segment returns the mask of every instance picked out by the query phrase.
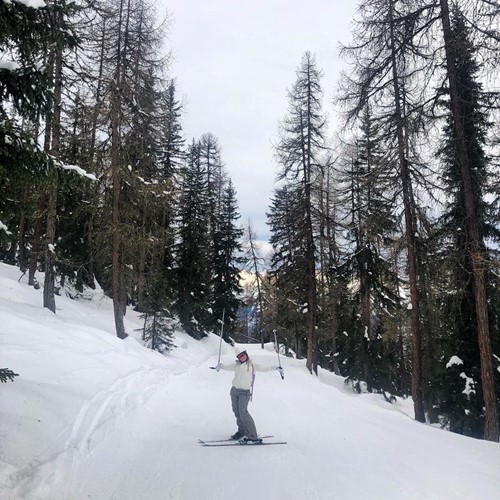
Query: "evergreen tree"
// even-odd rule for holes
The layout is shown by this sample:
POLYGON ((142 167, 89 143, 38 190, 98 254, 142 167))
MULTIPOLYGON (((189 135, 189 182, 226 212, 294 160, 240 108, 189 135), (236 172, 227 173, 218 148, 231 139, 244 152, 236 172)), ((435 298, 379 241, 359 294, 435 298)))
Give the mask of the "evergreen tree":
POLYGON ((352 322, 348 345, 351 352, 346 354, 351 358, 348 364, 351 375, 366 382, 368 390, 379 389, 394 391, 396 385, 388 374, 391 369, 387 365, 394 361, 394 350, 386 321, 396 310, 399 300, 396 293, 398 279, 389 260, 391 254, 389 246, 397 233, 397 220, 393 209, 394 203, 394 193, 390 183, 387 167, 381 151, 380 131, 372 121, 368 106, 362 116, 361 127, 361 136, 356 144, 356 154, 351 163, 351 168, 347 176, 350 222, 347 226, 349 230, 348 238, 351 243, 351 250, 345 258, 344 273, 349 272, 348 282, 356 284, 351 303, 353 307, 351 315, 352 322), (386 350, 393 351, 392 355, 382 355, 386 350))
MULTIPOLYGON (((56 272, 63 283, 67 280, 75 286, 77 292, 83 292, 84 286, 95 288, 94 245, 93 230, 95 218, 100 205, 99 197, 94 194, 99 188, 99 183, 97 179, 91 181, 78 175, 73 174, 61 176, 58 196, 56 237, 57 245, 57 259, 55 263, 56 272)), ((89 173, 95 170, 90 149, 91 139, 91 112, 81 96, 77 93, 74 100, 67 102, 61 135, 61 143, 60 147, 61 155, 68 164, 79 166, 89 173)))
POLYGON ((175 80, 170 80, 167 85, 166 89, 162 92, 161 97, 162 106, 160 123, 161 131, 160 161, 163 175, 166 179, 173 179, 180 174, 181 165, 184 157, 185 141, 182 134, 181 115, 182 109, 182 105, 178 100, 176 94, 176 85, 175 80))
MULTIPOLYGON (((221 151, 219 143, 216 137, 212 133, 207 133, 202 135, 199 141, 200 155, 200 161, 206 176, 206 183, 207 191, 206 193, 208 206, 207 217, 208 226, 207 227, 208 235, 207 233, 209 247, 207 249, 209 260, 213 261, 215 259, 214 248, 215 234, 218 230, 218 225, 221 211, 221 207, 223 188, 225 182, 221 157, 221 151)), ((214 301, 214 296, 209 299, 214 301)))
MULTIPOLYGON (((444 132, 445 142, 440 152, 444 165, 443 177, 448 198, 441 222, 440 238, 442 259, 446 278, 447 289, 442 299, 444 328, 439 401, 439 410, 452 431, 476 437, 482 437, 485 417, 483 388, 481 373, 481 357, 478 339, 478 319, 475 299, 474 256, 470 249, 470 236, 463 224, 469 216, 466 207, 467 194, 460 167, 460 160, 456 145, 455 115, 451 113, 451 103, 447 100, 446 105, 449 112, 444 132)), ((453 51, 453 65, 456 75, 456 89, 460 107, 471 183, 470 190, 478 225, 479 244, 484 258, 493 261, 499 257, 495 252, 487 250, 485 243, 487 239, 500 241, 500 234, 496 226, 498 222, 485 198, 489 177, 485 147, 489 123, 481 105, 482 91, 478 76, 480 70, 470 32, 460 11, 455 7, 451 21, 451 31, 453 51)), ((491 305, 499 300, 498 280, 492 272, 484 272, 485 283, 491 305)), ((492 327, 498 323, 497 308, 489 307, 489 323, 492 327)), ((494 342, 498 345, 498 330, 492 329, 497 338, 494 342)), ((495 406, 500 399, 500 394, 497 390, 495 406)))
POLYGON ((200 145, 194 141, 188 149, 186 165, 183 174, 178 213, 178 231, 176 273, 176 283, 177 295, 175 307, 181 323, 186 332, 195 338, 199 339, 206 336, 206 328, 210 323, 210 288, 211 274, 209 253, 208 220, 209 206, 207 180, 207 176, 201 161, 200 145))
POLYGON ((168 290, 168 295, 174 300, 175 293, 174 288, 175 277, 173 268, 175 259, 174 251, 175 247, 175 218, 179 199, 182 163, 185 158, 185 141, 182 134, 181 114, 182 105, 177 101, 175 80, 169 80, 165 89, 160 94, 160 111, 159 121, 160 137, 157 178, 158 186, 161 190, 162 203, 157 210, 156 221, 158 229, 158 237, 161 250, 159 265, 163 271, 163 281, 162 286, 168 290))
POLYGON ((13 382, 15 377, 20 375, 15 373, 11 370, 6 368, 1 368, 0 371, 0 381, 1 383, 5 383, 9 380, 13 382))
POLYGON ((274 251, 271 261, 271 269, 268 274, 270 288, 265 310, 266 326, 267 331, 277 331, 282 342, 295 351, 297 358, 301 359, 305 355, 303 346, 307 344, 306 329, 307 293, 305 285, 307 268, 305 250, 303 245, 304 237, 302 230, 303 226, 297 223, 303 216, 303 207, 302 190, 292 185, 286 185, 276 189, 267 215, 271 233, 270 242, 274 251))
POLYGON ((146 280, 146 289, 142 298, 141 307, 142 313, 141 318, 144 322, 141 337, 147 347, 163 354, 171 350, 174 346, 173 336, 175 328, 175 323, 171 309, 172 301, 169 291, 169 287, 166 286, 165 279, 169 277, 164 267, 163 272, 150 273, 146 280))
MULTIPOLYGON (((40 186, 47 183, 47 172, 53 172, 57 167, 52 156, 43 151, 33 138, 38 132, 39 119, 46 116, 51 119, 52 114, 47 114, 55 88, 51 84, 50 66, 45 59, 54 46, 60 51, 76 45, 76 39, 70 19, 76 8, 75 4, 62 1, 50 2, 46 8, 37 9, 20 2, 1 2, 0 7, 0 48, 4 61, 0 70, 0 186, 4 192, 9 192, 9 197, 3 197, 0 201, 0 221, 6 221, 14 230, 0 233, 0 246, 10 247, 11 263, 16 260, 16 249, 20 252, 20 264, 24 269, 27 263, 25 236, 28 219, 34 200, 26 189, 27 185, 40 186)), ((7 224, 2 222, 2 228, 7 224)))
POLYGON ((239 217, 237 212, 235 192, 231 182, 226 180, 217 139, 211 134, 204 134, 198 142, 194 141, 188 151, 186 163, 182 177, 178 209, 178 235, 176 249, 176 309, 182 325, 189 334, 196 338, 204 337, 207 331, 218 330, 220 320, 225 316, 225 332, 228 336, 233 329, 237 311, 241 302, 238 296, 241 292, 239 277, 241 258, 241 244, 239 240, 243 231, 235 226, 235 222, 239 217))
POLYGON ((239 282, 241 269, 244 262, 242 254, 241 238, 243 234, 243 230, 235 225, 240 216, 237 211, 236 194, 232 182, 229 181, 223 191, 220 213, 218 217, 217 228, 214 234, 213 273, 213 317, 219 319, 224 316, 224 333, 227 340, 233 331, 238 311, 241 304, 240 294, 243 292, 239 282))

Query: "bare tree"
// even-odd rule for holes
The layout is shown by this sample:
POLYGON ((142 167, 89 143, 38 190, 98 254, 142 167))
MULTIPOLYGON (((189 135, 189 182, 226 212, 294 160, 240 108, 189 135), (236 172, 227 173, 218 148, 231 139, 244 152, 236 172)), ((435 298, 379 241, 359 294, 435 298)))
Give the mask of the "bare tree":
POLYGON ((255 278, 255 284, 257 288, 257 298, 258 310, 256 316, 256 329, 259 335, 261 343, 261 347, 264 348, 264 332, 263 328, 264 320, 263 321, 264 308, 262 288, 262 279, 260 269, 260 264, 262 259, 259 255, 259 250, 255 232, 249 219, 246 230, 246 241, 247 245, 246 256, 247 261, 251 268, 255 278))
POLYGON ((419 44, 427 44, 426 36, 421 36, 416 43, 417 35, 421 35, 429 9, 422 8, 418 0, 397 6, 393 0, 365 0, 360 11, 362 16, 355 34, 355 44, 343 49, 344 53, 355 58, 353 75, 344 79, 345 86, 342 101, 348 104, 348 122, 358 116, 370 100, 373 105, 374 115, 380 127, 386 130, 385 138, 388 148, 386 165, 396 164, 393 175, 401 191, 405 228, 410 300, 411 333, 413 341, 412 392, 416 420, 425 422, 422 389, 421 330, 421 313, 419 291, 416 236, 418 231, 413 181, 411 142, 411 135, 418 129, 423 101, 423 92, 416 75, 426 72, 425 66, 416 64, 414 54, 421 51, 419 44))
POLYGON ((307 306, 305 309, 307 337, 307 357, 306 366, 309 371, 317 373, 317 303, 316 262, 316 251, 313 222, 313 204, 312 187, 322 169, 321 156, 325 147, 324 131, 325 121, 321 111, 321 98, 322 92, 320 83, 321 73, 318 69, 313 54, 306 52, 297 71, 297 79, 289 95, 289 115, 281 122, 280 139, 276 149, 277 160, 281 167, 280 177, 296 183, 300 188, 303 213, 297 224, 302 227, 303 241, 306 271, 304 287, 306 295, 307 306))

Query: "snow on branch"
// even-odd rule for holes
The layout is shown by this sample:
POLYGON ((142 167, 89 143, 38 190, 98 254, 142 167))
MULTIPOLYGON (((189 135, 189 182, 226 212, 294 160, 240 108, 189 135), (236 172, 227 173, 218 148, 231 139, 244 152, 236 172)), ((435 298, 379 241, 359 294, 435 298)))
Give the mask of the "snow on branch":
POLYGON ((4 60, 0 59, 0 70, 2 69, 10 71, 16 71, 20 66, 17 62, 8 60, 4 60))
POLYGON ((463 371, 461 374, 460 372, 460 377, 464 379, 465 381, 465 387, 463 391, 461 392, 464 394, 469 398, 471 394, 475 394, 476 393, 475 386, 475 381, 471 378, 467 376, 463 371))
POLYGON ((446 365, 446 368, 449 368, 454 365, 462 365, 463 363, 463 362, 458 356, 454 355, 455 356, 452 356, 446 365))
POLYGON ((0 221, 0 231, 2 230, 6 232, 7 235, 13 234, 9 231, 8 232, 8 227, 0 221))
MULTIPOLYGON (((20 3, 26 6, 26 7, 30 7, 35 9, 39 8, 43 8, 47 6, 44 0, 14 0, 18 3, 20 3)), ((6 2, 9 3, 11 2, 6 2)))
POLYGON ((74 171, 80 175, 80 176, 88 178, 92 180, 96 181, 97 179, 94 174, 90 174, 80 167, 75 165, 68 165, 61 163, 60 166, 65 170, 70 170, 74 171))

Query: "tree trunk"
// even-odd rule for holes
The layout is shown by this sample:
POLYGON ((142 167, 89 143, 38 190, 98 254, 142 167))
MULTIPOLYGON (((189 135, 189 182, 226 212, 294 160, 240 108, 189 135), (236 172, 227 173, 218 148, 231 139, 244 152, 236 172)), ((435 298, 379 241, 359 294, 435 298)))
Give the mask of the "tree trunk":
MULTIPOLYGON (((307 332, 307 357, 306 366, 309 371, 317 374, 317 343, 315 325, 316 292, 315 287, 315 275, 314 244, 312 240, 312 228, 308 233, 306 258, 307 260, 307 275, 306 279, 307 301, 307 306, 308 308, 306 316, 307 332)), ((311 224, 310 208, 306 217, 307 225, 311 224)))
POLYGON ((31 249, 30 256, 28 279, 29 286, 35 286, 36 281, 35 276, 38 265, 38 256, 40 252, 40 248, 42 239, 42 231, 46 207, 46 202, 45 195, 42 191, 39 196, 41 197, 36 215, 36 220, 31 249))
POLYGON ((331 358, 331 368, 336 375, 340 375, 340 370, 337 358, 337 343, 338 319, 338 312, 336 292, 334 284, 335 278, 330 270, 337 265, 337 254, 335 234, 335 229, 332 221, 335 221, 335 201, 331 202, 330 197, 330 169, 328 164, 327 174, 326 191, 326 228, 328 247, 328 268, 327 275, 329 276, 328 285, 330 318, 330 332, 331 358))
POLYGON ((414 208, 411 203, 411 180, 405 150, 405 140, 401 100, 401 93, 395 50, 393 16, 393 4, 391 0, 390 9, 390 24, 393 84, 395 109, 395 116, 397 123, 398 158, 401 171, 401 177, 403 189, 403 196, 405 227, 405 234, 407 247, 408 269, 410 291, 412 344, 413 348, 412 389, 412 394, 414 406, 415 419, 420 422, 425 422, 425 414, 423 405, 422 384, 421 337, 420 329, 417 274, 417 267, 414 220, 414 208))
MULTIPOLYGON (((306 317, 307 333, 307 349, 306 366, 311 374, 314 372, 317 376, 318 366, 316 323, 316 278, 314 238, 312 218, 311 176, 312 172, 311 157, 311 133, 312 126, 310 122, 311 116, 311 105, 310 101, 312 91, 310 87, 310 80, 307 81, 309 85, 308 94, 307 126, 306 147, 304 161, 304 170, 303 179, 305 191, 305 201, 306 215, 305 219, 306 229, 306 262, 307 270, 306 283, 307 305, 308 309, 306 317)), ((308 73, 308 79, 310 78, 310 73, 308 73)))
MULTIPOLYGON (((120 137, 121 115, 121 105, 120 100, 121 96, 122 60, 121 34, 120 33, 118 43, 118 56, 112 85, 111 108, 111 164, 112 186, 112 284, 113 305, 115 324, 117 336, 121 339, 126 338, 124 323, 124 291, 122 290, 121 255, 120 206, 121 179, 120 164, 120 137)), ((120 2, 120 10, 118 26, 121 33, 121 29, 123 20, 123 0, 120 2)))
MULTIPOLYGON (((27 219, 26 214, 23 208, 21 214, 19 226, 18 244, 19 254, 18 259, 19 267, 22 272, 26 271, 28 267, 28 261, 26 253, 26 239, 27 219)), ((24 205, 27 197, 25 196, 23 200, 23 207, 24 205)))
POLYGON ((475 298, 475 305, 477 320, 477 332, 480 355, 482 387, 485 409, 484 439, 492 441, 499 441, 500 434, 494 382, 491 344, 489 330, 487 296, 484 272, 484 263, 486 259, 483 243, 480 238, 479 223, 474 203, 474 196, 472 188, 471 171, 467 149, 457 79, 456 68, 454 64, 453 46, 449 15, 449 6, 447 0, 440 0, 443 31, 451 104, 457 156, 464 193, 464 198, 466 213, 465 223, 472 269, 475 298))
MULTIPOLYGON (((56 311, 55 298, 55 274, 54 263, 55 251, 54 247, 56 227, 57 199, 58 189, 58 175, 56 170, 53 174, 53 179, 49 186, 45 251, 45 269, 44 292, 43 296, 44 306, 55 313, 56 311)), ((53 56, 53 63, 54 93, 52 107, 53 114, 52 119, 48 121, 47 125, 46 138, 48 138, 46 145, 52 157, 59 158, 60 154, 60 132, 62 97, 62 74, 63 56, 61 47, 57 46, 54 50, 53 56)), ((56 12, 53 23, 56 28, 62 25, 62 12, 56 12)))
POLYGON ((56 311, 55 296, 55 280, 54 257, 55 223, 56 219, 57 193, 57 180, 54 180, 49 187, 49 191, 47 213, 46 238, 45 247, 45 274, 43 298, 43 306, 55 313, 56 311))

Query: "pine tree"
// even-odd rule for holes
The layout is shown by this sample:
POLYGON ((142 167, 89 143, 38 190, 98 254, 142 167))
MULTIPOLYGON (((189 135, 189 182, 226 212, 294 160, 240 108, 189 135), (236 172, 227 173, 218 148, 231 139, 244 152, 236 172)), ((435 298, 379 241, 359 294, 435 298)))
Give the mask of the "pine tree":
POLYGON ((207 176, 201 161, 200 145, 194 141, 188 149, 186 164, 183 175, 178 211, 178 232, 176 268, 176 288, 177 294, 175 308, 181 323, 186 332, 196 339, 206 337, 206 328, 209 323, 211 302, 210 283, 211 276, 209 246, 208 218, 209 210, 207 176))
POLYGON ((175 277, 174 272, 175 250, 175 218, 179 200, 182 164, 185 158, 185 141, 182 134, 181 114, 182 106, 177 99, 175 81, 171 80, 166 83, 166 88, 160 92, 159 127, 159 140, 156 178, 158 195, 152 209, 155 213, 154 218, 156 226, 156 236, 160 250, 158 265, 163 273, 163 281, 162 286, 168 290, 167 294, 173 302, 175 293, 174 288, 175 277), (158 204, 158 198, 162 200, 158 204))
POLYGON ((234 330, 234 326, 241 301, 240 297, 242 290, 239 282, 240 271, 244 262, 242 254, 241 238, 243 234, 243 230, 235 225, 240 216, 237 211, 236 192, 230 180, 223 190, 220 213, 217 219, 217 228, 214 234, 213 253, 213 294, 214 298, 213 307, 213 317, 218 319, 224 317, 224 333, 227 340, 234 330))
POLYGON ((140 307, 143 312, 140 317, 144 322, 141 337, 146 346, 163 354, 175 347, 173 336, 176 324, 172 310, 172 300, 169 289, 166 285, 165 280, 169 278, 166 267, 162 271, 154 270, 147 277, 146 284, 146 289, 141 302, 140 307))
POLYGON ((305 285, 307 278, 306 274, 307 270, 304 242, 303 226, 297 223, 303 216, 304 211, 303 206, 302 190, 292 185, 286 185, 276 189, 267 215, 271 233, 270 242, 274 251, 271 261, 271 269, 268 274, 269 288, 265 311, 266 327, 268 331, 276 330, 284 344, 293 348, 299 360, 304 356, 303 344, 307 346, 306 328, 307 294, 305 285))
MULTIPOLYGON (((95 180, 90 180, 75 174, 60 176, 57 212, 56 240, 57 244, 57 259, 55 263, 56 273, 63 282, 67 280, 75 286, 77 292, 83 292, 85 286, 95 288, 94 248, 93 233, 94 223, 99 206, 99 199, 94 193, 99 190, 99 182, 95 180)), ((73 100, 66 103, 66 111, 61 132, 61 143, 60 148, 61 156, 69 165, 77 165, 89 173, 95 170, 90 149, 91 141, 91 111, 78 92, 73 100)))
MULTIPOLYGON (((467 209, 467 198, 471 196, 477 223, 479 249, 484 259, 493 261, 496 257, 486 248, 485 241, 490 238, 498 241, 500 237, 491 208, 485 199, 489 176, 488 171, 488 161, 485 151, 487 132, 489 125, 481 104, 481 85, 478 80, 480 67, 476 60, 475 51, 470 32, 460 11, 455 7, 451 20, 450 30, 453 59, 450 63, 455 74, 455 96, 461 111, 461 120, 470 178, 470 187, 464 183, 456 137, 456 118, 450 101, 445 102, 448 113, 447 123, 444 129, 445 143, 440 153, 444 163, 443 179, 449 196, 441 223, 440 237, 447 289, 442 301, 445 334, 441 378, 441 392, 439 400, 439 410, 452 431, 476 437, 481 437, 485 423, 483 379, 481 373, 481 355, 478 339, 478 315, 474 274, 474 253, 471 248, 470 231, 463 225, 470 215, 467 209)), ((497 280, 492 272, 484 272, 484 280, 489 299, 492 304, 498 300, 497 280)), ((489 325, 497 324, 496 308, 489 307, 489 325)), ((500 400, 500 394, 497 390, 493 406, 500 400)))
POLYGON ((54 91, 51 81, 50 66, 46 64, 46 55, 56 46, 60 52, 76 45, 76 39, 70 19, 76 8, 75 4, 59 1, 52 2, 43 9, 32 8, 20 2, 1 2, 0 7, 0 52, 4 55, 4 59, 12 59, 7 65, 4 61, 0 70, 0 185, 2 189, 9 192, 9 198, 3 197, 0 201, 0 221, 4 220, 10 223, 13 229, 6 239, 3 230, 0 234, 10 248, 15 260, 15 252, 19 247, 21 267, 25 268, 27 263, 25 236, 32 198, 24 186, 31 185, 41 186, 47 183, 47 172, 53 172, 57 167, 52 156, 43 151, 33 137, 37 135, 39 119, 45 115, 51 119, 52 113, 47 114, 54 91))
POLYGON ((0 371, 0 381, 1 383, 5 383, 9 380, 13 382, 15 377, 20 375, 15 373, 11 370, 6 368, 1 368, 0 371))
POLYGON ((352 322, 348 345, 351 352, 346 354, 351 358, 349 363, 351 375, 366 382, 368 390, 383 389, 394 392, 395 384, 389 375, 390 369, 387 364, 394 360, 394 343, 390 337, 386 321, 396 310, 399 300, 396 293, 396 286, 398 279, 389 260, 391 253, 388 246, 397 233, 397 221, 393 208, 395 195, 390 183, 386 161, 382 154, 380 132, 373 122, 368 106, 362 117, 360 130, 362 134, 356 144, 355 156, 352 160, 350 171, 346 172, 347 188, 345 195, 350 205, 349 213, 351 219, 347 226, 349 233, 347 237, 351 243, 351 249, 344 262, 344 273, 349 272, 348 281, 356 284, 351 303, 354 308, 351 314, 352 322), (381 355, 387 350, 392 351, 392 355, 381 355))
POLYGON ((168 179, 172 179, 179 175, 184 156, 185 142, 182 133, 181 117, 182 105, 178 100, 176 94, 176 84, 175 80, 170 80, 167 85, 166 89, 162 92, 161 97, 162 106, 160 122, 161 132, 160 163, 164 178, 168 179))

